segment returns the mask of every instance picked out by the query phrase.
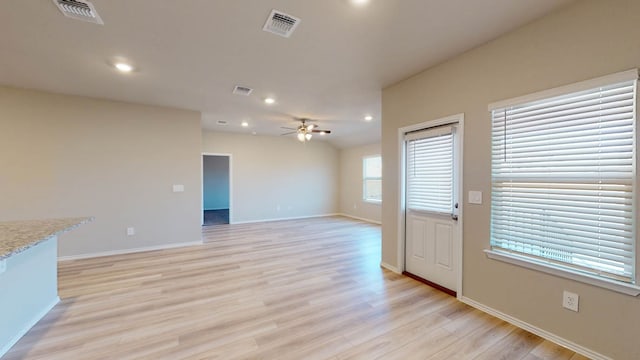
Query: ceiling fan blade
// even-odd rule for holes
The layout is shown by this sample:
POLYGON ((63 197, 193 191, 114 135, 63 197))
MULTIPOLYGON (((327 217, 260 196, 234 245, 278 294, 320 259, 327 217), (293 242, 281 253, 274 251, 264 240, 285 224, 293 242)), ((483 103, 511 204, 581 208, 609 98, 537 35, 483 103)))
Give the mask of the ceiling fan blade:
POLYGON ((330 134, 331 132, 331 130, 327 130, 313 129, 312 132, 315 133, 319 133, 330 134))
POLYGON ((292 132, 287 132, 280 135, 280 136, 284 136, 294 134, 298 131, 290 131, 292 132))
POLYGON ((281 127, 282 129, 293 130, 297 130, 297 128, 285 127, 281 127))

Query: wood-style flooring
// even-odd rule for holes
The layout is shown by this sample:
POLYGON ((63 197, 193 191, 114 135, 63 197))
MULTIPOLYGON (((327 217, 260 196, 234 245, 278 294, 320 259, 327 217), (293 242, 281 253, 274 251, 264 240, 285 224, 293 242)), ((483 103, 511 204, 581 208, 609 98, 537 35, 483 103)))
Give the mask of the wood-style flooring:
POLYGON ((384 359, 584 359, 575 353, 463 304, 452 297, 409 278, 380 268, 380 226, 339 217, 327 217, 302 220, 208 227, 203 228, 204 245, 175 249, 63 262, 59 266, 59 290, 62 301, 21 339, 2 360, 29 359, 384 359))

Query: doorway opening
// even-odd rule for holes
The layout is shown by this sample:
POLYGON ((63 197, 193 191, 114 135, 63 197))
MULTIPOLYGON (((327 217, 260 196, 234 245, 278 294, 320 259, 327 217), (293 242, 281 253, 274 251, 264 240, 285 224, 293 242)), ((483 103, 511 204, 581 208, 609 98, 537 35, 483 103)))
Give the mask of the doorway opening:
POLYGON ((202 225, 206 226, 227 224, 231 224, 231 155, 227 154, 203 154, 202 159, 202 174, 203 178, 202 182, 203 186, 202 193, 203 197, 202 202, 202 225))

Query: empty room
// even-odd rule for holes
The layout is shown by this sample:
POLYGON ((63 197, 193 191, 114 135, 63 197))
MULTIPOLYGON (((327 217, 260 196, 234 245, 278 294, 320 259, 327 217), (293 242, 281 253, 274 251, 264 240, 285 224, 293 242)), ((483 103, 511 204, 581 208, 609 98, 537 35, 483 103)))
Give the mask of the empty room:
POLYGON ((640 359, 640 294, 638 245, 638 79, 640 63, 640 1, 634 0, 273 0, 135 0, 26 0, 0 2, 0 359, 38 359, 640 359))

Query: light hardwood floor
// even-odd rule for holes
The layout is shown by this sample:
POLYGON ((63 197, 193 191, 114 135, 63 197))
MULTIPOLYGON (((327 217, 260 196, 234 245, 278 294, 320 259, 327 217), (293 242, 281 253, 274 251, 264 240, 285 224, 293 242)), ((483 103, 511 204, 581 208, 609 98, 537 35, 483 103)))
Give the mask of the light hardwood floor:
POLYGON ((62 301, 18 342, 3 359, 364 359, 585 359, 570 351, 460 303, 456 299, 411 279, 380 268, 380 226, 339 217, 240 225, 225 225, 203 228, 205 244, 201 246, 64 262, 59 265, 59 288, 62 301))

